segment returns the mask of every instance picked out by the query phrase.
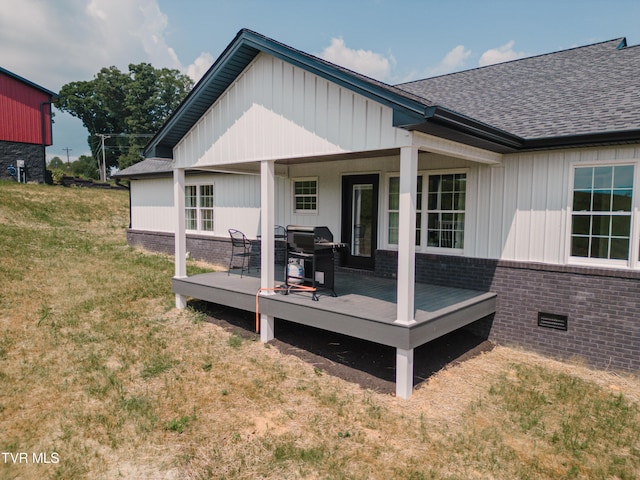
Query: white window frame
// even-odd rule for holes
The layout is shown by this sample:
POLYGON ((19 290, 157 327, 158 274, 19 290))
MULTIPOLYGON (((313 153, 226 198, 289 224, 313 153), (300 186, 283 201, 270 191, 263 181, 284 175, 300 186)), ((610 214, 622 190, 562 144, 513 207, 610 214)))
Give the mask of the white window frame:
MULTIPOLYGON (((420 245, 416 244, 416 251, 426 253, 453 255, 463 255, 468 242, 469 211, 467 207, 468 203, 469 185, 469 174, 470 170, 467 168, 458 168, 454 169, 422 170, 417 172, 417 176, 422 176, 422 200, 421 205, 416 205, 416 210, 420 215, 420 245), (466 186, 465 195, 466 197, 464 215, 465 215, 464 244, 464 248, 453 248, 428 246, 428 198, 429 176, 436 175, 454 175, 456 174, 465 174, 466 178, 466 186)), ((388 172, 385 179, 383 207, 382 209, 384 217, 383 221, 384 229, 383 233, 384 237, 383 243, 387 249, 393 250, 397 250, 397 244, 389 243, 389 209, 390 179, 399 177, 399 172, 388 172)))
POLYGON ((566 230, 566 264, 584 265, 611 268, 635 269, 640 268, 640 240, 639 203, 639 195, 640 165, 638 161, 630 159, 628 160, 618 160, 591 162, 571 162, 570 167, 568 194, 568 198, 566 230), (576 168, 608 167, 624 166, 634 166, 634 172, 630 218, 629 256, 626 260, 620 259, 591 258, 572 255, 572 230, 575 176, 576 168))
POLYGON ((196 229, 189 228, 188 224, 184 225, 187 232, 209 235, 214 235, 216 226, 215 217, 215 186, 214 182, 190 182, 185 185, 185 224, 189 218, 187 211, 191 210, 195 212, 196 229), (202 196, 201 189, 203 187, 210 187, 212 190, 212 207, 203 207, 201 201, 202 196), (203 229, 203 224, 205 220, 203 216, 203 211, 211 211, 211 215, 212 229, 203 229), (189 205, 186 199, 187 190, 190 188, 195 188, 195 206, 189 206, 189 205))
POLYGON ((294 214, 311 215, 318 215, 319 209, 319 182, 318 177, 296 177, 291 179, 291 194, 292 210, 294 214), (315 194, 296 194, 296 182, 315 182, 316 189, 315 194), (296 209, 297 201, 297 197, 315 197, 315 209, 296 209))
MULTIPOLYGON (((399 178, 400 176, 398 172, 386 173, 385 179, 384 194, 382 201, 382 208, 379 208, 379 211, 383 212, 384 218, 382 223, 384 227, 382 234, 384 237, 382 243, 384 245, 389 249, 397 249, 397 243, 389 243, 389 234, 390 224, 389 219, 392 212, 399 212, 399 210, 389 210, 389 196, 391 192, 390 186, 392 178, 399 178)), ((422 204, 418 204, 416 207, 416 216, 420 215, 420 244, 416 244, 416 250, 418 251, 422 248, 422 244, 424 237, 423 220, 424 218, 422 204)), ((416 177, 422 177, 423 186, 422 201, 424 203, 424 184, 425 172, 418 172, 416 177)), ((417 222, 416 220, 416 228, 418 228, 417 222)))

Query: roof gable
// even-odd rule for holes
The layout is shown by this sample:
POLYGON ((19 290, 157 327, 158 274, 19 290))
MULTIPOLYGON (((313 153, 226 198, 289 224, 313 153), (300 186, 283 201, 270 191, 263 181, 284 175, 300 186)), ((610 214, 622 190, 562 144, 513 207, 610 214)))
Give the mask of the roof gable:
POLYGON ((145 148, 145 156, 173 158, 173 149, 205 113, 262 51, 391 108, 393 113, 393 127, 416 130, 462 143, 501 153, 530 149, 610 143, 637 142, 640 138, 640 77, 636 74, 640 66, 640 47, 628 47, 624 38, 394 86, 388 85, 305 53, 244 28, 238 34, 145 148))
POLYGON ((242 29, 213 65, 193 89, 156 136, 147 145, 145 153, 150 156, 170 157, 172 149, 195 123, 249 65, 259 53, 263 52, 290 63, 375 100, 394 109, 394 117, 398 123, 410 121, 417 122, 422 120, 429 105, 425 100, 403 91, 348 70, 287 46, 247 29, 242 29))

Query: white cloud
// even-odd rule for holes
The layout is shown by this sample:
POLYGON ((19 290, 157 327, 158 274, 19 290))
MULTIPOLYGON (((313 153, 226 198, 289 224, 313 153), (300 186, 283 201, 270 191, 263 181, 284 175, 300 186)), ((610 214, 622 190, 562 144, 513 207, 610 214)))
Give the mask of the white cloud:
POLYGON ((393 65, 395 65, 395 59, 391 56, 387 57, 381 54, 368 50, 357 50, 347 47, 342 38, 333 38, 330 45, 325 48, 318 56, 323 59, 365 75, 379 80, 383 80, 389 77, 393 65))
POLYGON ((186 74, 195 82, 199 81, 213 63, 214 60, 212 55, 207 52, 203 52, 193 63, 186 68, 186 74))
POLYGON ((517 52, 513 50, 515 42, 510 40, 509 42, 495 49, 489 49, 482 54, 479 60, 479 66, 485 66, 514 60, 528 56, 525 52, 517 52))
POLYGON ((206 61, 206 54, 201 55, 193 65, 184 66, 173 48, 167 44, 165 33, 169 24, 168 18, 160 9, 156 0, 57 0, 53 2, 38 0, 20 0, 0 10, 0 55, 3 67, 46 88, 56 91, 64 84, 73 81, 91 79, 102 67, 115 66, 126 72, 130 63, 149 62, 157 68, 175 68, 190 75, 201 71, 206 61))
POLYGON ((453 72, 463 67, 466 60, 471 54, 471 51, 466 49, 463 45, 458 45, 448 52, 438 65, 432 69, 429 70, 429 76, 441 75, 453 72))

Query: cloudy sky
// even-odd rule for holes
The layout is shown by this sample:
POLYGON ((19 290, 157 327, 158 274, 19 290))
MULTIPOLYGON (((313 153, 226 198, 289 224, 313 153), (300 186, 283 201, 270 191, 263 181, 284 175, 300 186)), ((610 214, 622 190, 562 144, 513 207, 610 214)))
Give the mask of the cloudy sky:
MULTIPOLYGON (((281 42, 391 84, 438 75, 626 36, 630 45, 640 45, 640 2, 636 0, 482 0, 70 0, 0 0, 0 66, 53 91, 58 91, 65 83, 91 79, 103 67, 114 65, 126 72, 130 63, 148 62, 157 67, 177 68, 197 81, 230 42, 241 28, 249 28, 281 42)), ((58 111, 54 128, 54 145, 48 148, 48 156, 66 157, 65 148, 70 148, 70 159, 89 152, 86 133, 79 120, 58 111)))

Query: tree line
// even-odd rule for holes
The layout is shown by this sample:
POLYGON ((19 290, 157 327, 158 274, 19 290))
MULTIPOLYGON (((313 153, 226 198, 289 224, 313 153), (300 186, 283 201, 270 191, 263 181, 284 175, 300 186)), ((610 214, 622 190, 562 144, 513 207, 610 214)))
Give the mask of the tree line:
POLYGON ((71 162, 64 162, 60 157, 56 156, 51 159, 48 164, 48 167, 52 172, 55 184, 59 176, 66 175, 96 180, 100 180, 100 175, 97 163, 93 157, 85 155, 81 155, 78 159, 71 162))

